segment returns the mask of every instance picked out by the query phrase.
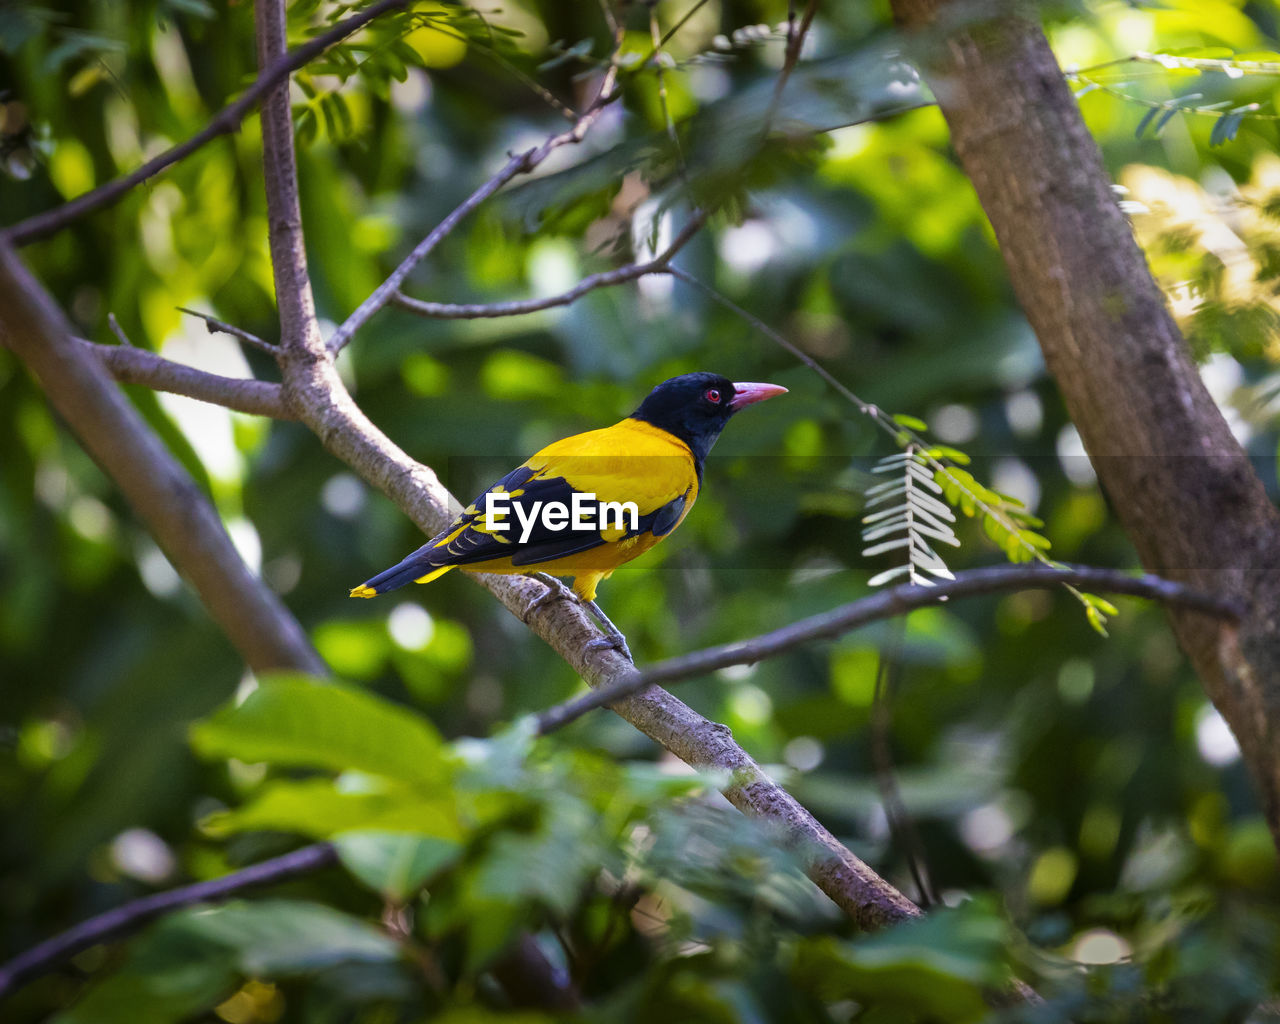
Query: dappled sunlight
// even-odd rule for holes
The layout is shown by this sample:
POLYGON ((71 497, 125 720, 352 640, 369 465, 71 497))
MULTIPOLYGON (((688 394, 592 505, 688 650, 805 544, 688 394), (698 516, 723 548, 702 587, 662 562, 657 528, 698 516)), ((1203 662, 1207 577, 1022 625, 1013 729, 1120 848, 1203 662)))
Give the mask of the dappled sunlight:
POLYGON ((1276 1000, 1280 932, 1270 620, 1280 368, 1279 22, 1259 3, 1104 0, 1054 12, 1046 30, 1067 88, 1033 26, 958 3, 928 39, 910 25, 944 0, 856 4, 678 0, 621 4, 157 0, 157 4, 32 1, 0 13, 0 676, 0 920, 18 971, 0 963, 5 1021, 491 1021, 956 1022, 1023 1018, 1118 1024, 1156 1014, 1211 1023, 1251 1019, 1276 1000), (1117 452, 1231 438, 1252 458, 1117 474, 1082 442, 1117 452), (1138 330, 1114 312, 1151 295, 1130 228, 1193 351, 1195 372, 1158 307, 1138 330), (1125 224, 1079 137, 1078 111, 1097 142, 1125 224), (575 500, 601 519, 569 525, 575 500))

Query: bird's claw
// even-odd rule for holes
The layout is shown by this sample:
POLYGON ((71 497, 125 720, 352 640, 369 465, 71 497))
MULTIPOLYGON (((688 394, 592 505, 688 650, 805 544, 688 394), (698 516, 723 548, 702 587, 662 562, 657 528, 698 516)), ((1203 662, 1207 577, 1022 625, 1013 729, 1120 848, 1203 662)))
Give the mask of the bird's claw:
POLYGON ((596 620, 604 633, 602 637, 594 638, 586 645, 588 650, 615 649, 634 665, 634 659, 629 649, 624 635, 613 623, 594 600, 583 601, 584 606, 596 620))
POLYGON ((542 583, 548 588, 540 595, 531 601, 525 609, 522 618, 526 625, 535 611, 549 603, 559 600, 566 600, 579 604, 579 598, 559 580, 544 573, 533 573, 528 576, 542 583))
POLYGON ((626 659, 634 665, 634 659, 630 651, 624 636, 619 632, 615 631, 592 639, 585 645, 587 650, 605 650, 609 649, 616 650, 626 659))
POLYGON ((614 649, 634 664, 634 660, 624 635, 611 621, 595 601, 582 599, 558 579, 545 573, 538 572, 527 574, 531 578, 543 583, 547 589, 527 606, 522 618, 527 625, 532 614, 544 605, 557 600, 566 600, 584 607, 602 630, 603 635, 587 642, 586 650, 614 649))

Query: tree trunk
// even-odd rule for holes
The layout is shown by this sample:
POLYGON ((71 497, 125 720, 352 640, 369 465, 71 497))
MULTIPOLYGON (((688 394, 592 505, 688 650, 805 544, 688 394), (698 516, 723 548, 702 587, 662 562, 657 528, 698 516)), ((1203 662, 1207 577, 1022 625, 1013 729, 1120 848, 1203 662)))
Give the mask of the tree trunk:
POLYGON ((895 14, 920 47, 919 62, 949 124, 954 146, 995 230, 1015 289, 1104 488, 1148 571, 1244 601, 1251 611, 1237 630, 1183 608, 1168 612, 1179 643, 1194 663, 1212 700, 1232 727, 1259 788, 1272 835, 1280 845, 1280 633, 1276 611, 1280 580, 1280 518, 1202 381, 1110 188, 1111 182, 1040 26, 1005 12, 978 23, 961 17, 973 8, 946 0, 892 0, 895 14))

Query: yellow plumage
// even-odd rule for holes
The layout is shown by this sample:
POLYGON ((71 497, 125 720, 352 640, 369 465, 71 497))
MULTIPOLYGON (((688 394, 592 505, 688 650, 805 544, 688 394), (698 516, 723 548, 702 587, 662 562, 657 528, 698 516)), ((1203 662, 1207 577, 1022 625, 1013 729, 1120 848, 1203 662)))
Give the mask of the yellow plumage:
POLYGON ((632 416, 609 427, 578 434, 548 445, 481 495, 444 530, 404 560, 350 591, 353 597, 372 597, 412 581, 426 583, 455 568, 470 572, 525 574, 538 571, 573 578, 573 591, 585 601, 593 601, 599 583, 621 565, 650 549, 682 522, 699 494, 702 462, 729 418, 741 408, 786 391, 775 384, 734 383, 716 374, 694 373, 668 380, 653 390, 632 416), (569 524, 567 509, 580 505, 587 521, 569 524), (565 518, 556 520, 545 512, 558 508, 565 518))
MULTIPOLYGON (((537 571, 574 578, 573 591, 585 600, 594 600, 597 586, 619 566, 650 549, 681 522, 697 497, 699 482, 694 456, 688 446, 666 431, 637 419, 626 419, 614 425, 565 438, 546 446, 487 492, 508 492, 514 502, 540 488, 566 502, 572 492, 595 495, 602 502, 634 502, 641 520, 679 502, 658 533, 647 529, 632 534, 615 528, 601 531, 598 542, 585 550, 558 552, 548 549, 546 557, 527 557, 530 546, 517 541, 518 525, 510 514, 507 534, 497 533, 485 515, 485 495, 481 495, 450 526, 384 576, 422 568, 413 581, 426 584, 454 568, 472 572, 522 574, 537 571), (520 470, 533 471, 516 487, 508 487, 508 481, 521 477, 520 470)), ((352 597, 372 597, 401 582, 396 575, 380 582, 378 577, 350 591, 352 597)), ((572 547, 573 531, 564 531, 565 547, 572 547)))

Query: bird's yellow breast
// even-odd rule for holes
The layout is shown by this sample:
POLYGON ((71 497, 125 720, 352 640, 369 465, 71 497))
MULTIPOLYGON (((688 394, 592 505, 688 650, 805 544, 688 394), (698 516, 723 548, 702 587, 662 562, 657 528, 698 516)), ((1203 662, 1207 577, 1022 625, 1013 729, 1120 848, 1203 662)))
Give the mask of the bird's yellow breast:
POLYGON ((692 453, 684 443, 667 432, 642 421, 626 419, 609 427, 578 434, 555 442, 539 451, 525 463, 539 476, 563 477, 579 492, 596 494, 601 501, 634 501, 642 516, 687 493, 686 512, 698 493, 698 476, 692 453))

